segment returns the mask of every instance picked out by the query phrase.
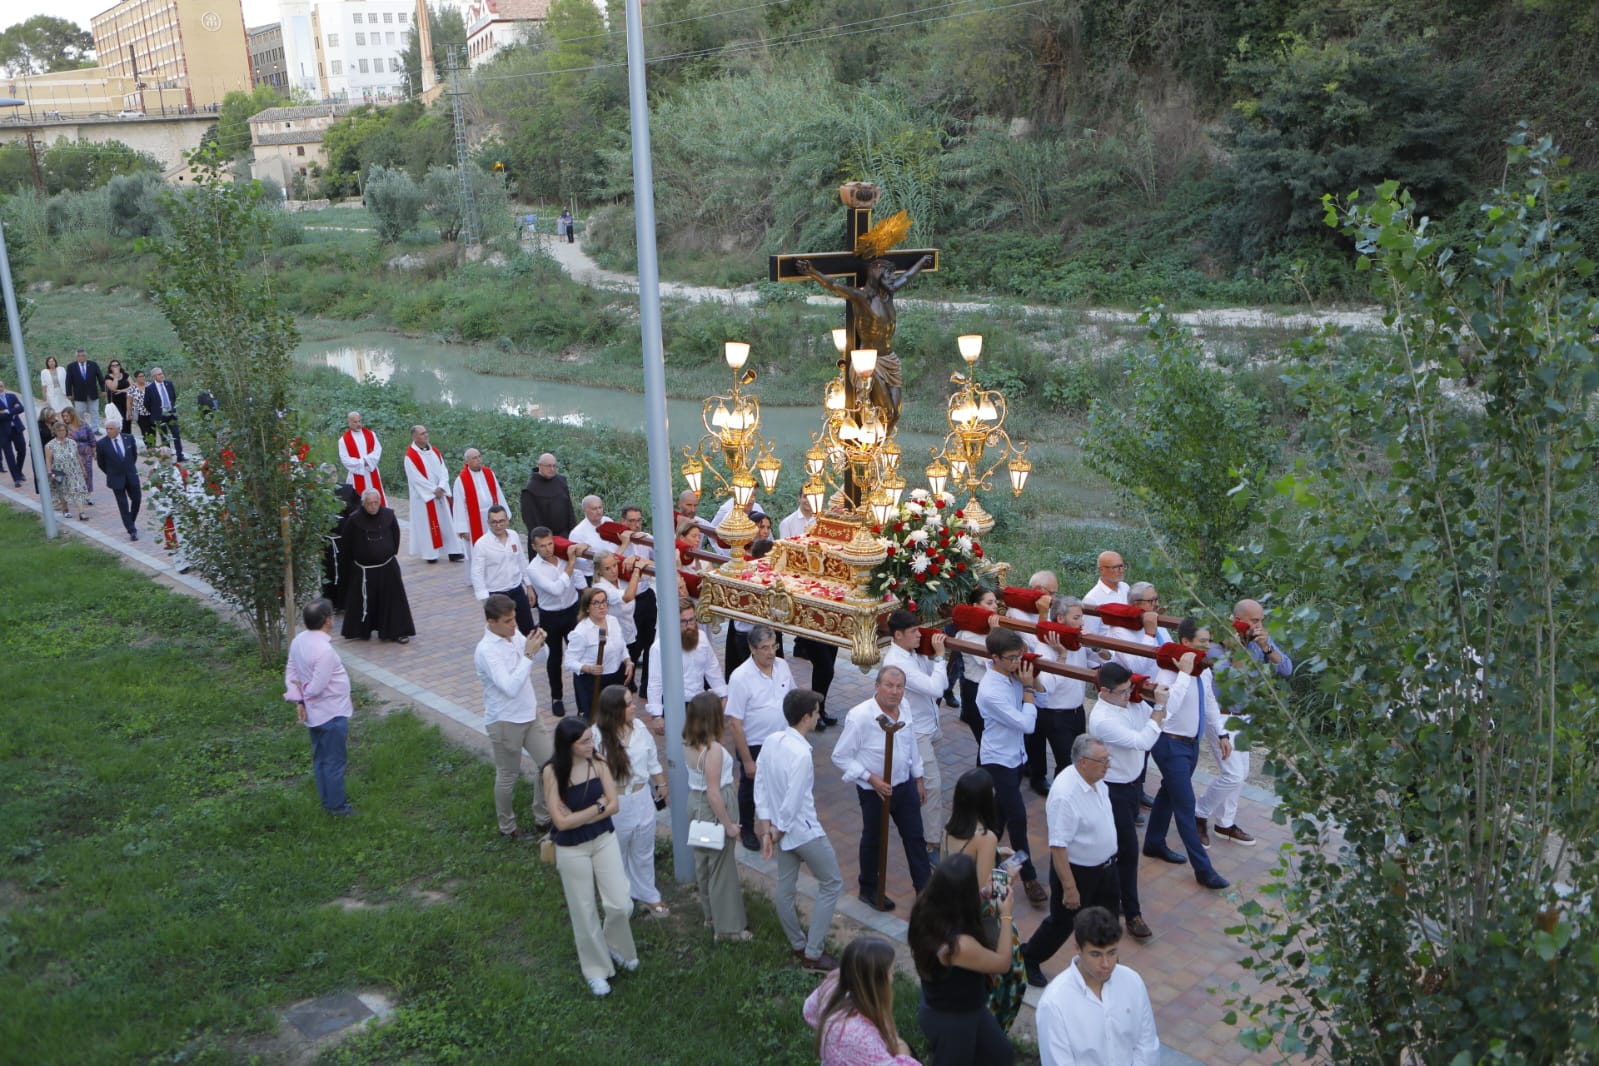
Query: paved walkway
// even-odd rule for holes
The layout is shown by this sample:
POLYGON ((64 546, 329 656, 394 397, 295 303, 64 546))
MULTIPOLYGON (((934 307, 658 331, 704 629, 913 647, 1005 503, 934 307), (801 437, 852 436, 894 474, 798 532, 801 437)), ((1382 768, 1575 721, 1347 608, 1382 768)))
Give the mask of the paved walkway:
MULTIPOLYGON (((1222 930, 1238 923, 1237 904, 1265 882, 1278 847, 1288 840, 1287 829, 1270 821, 1271 794, 1249 785, 1240 808, 1240 822, 1261 839, 1258 847, 1245 848, 1217 838, 1212 856, 1219 872, 1233 882, 1233 889, 1220 894, 1198 887, 1188 867, 1145 859, 1140 883, 1145 915, 1156 934, 1147 943, 1124 938, 1121 958, 1143 975, 1151 995, 1167 1063, 1231 1064, 1276 1061, 1274 1056, 1250 1054, 1238 1045, 1236 1028, 1223 1021, 1225 990, 1235 981, 1254 988, 1256 981, 1236 963, 1242 949, 1222 930)), ((472 653, 483 632, 482 612, 470 589, 464 564, 426 564, 408 555, 408 530, 401 557, 407 592, 420 633, 408 644, 334 642, 351 672, 406 699, 455 737, 482 742, 481 690, 473 672, 472 653)), ((815 736, 818 811, 834 843, 843 872, 846 893, 838 909, 842 917, 902 942, 913 892, 902 851, 891 847, 887 889, 900 904, 895 916, 881 915, 854 898, 860 816, 853 786, 843 783, 830 758, 837 729, 815 736)), ((191 575, 178 575, 158 539, 153 515, 141 519, 141 541, 132 544, 123 533, 111 493, 98 483, 90 521, 60 520, 68 535, 121 554, 126 561, 201 600, 216 602, 208 585, 191 575)), ((946 793, 960 773, 976 764, 976 746, 954 712, 943 708, 941 761, 946 793)), ((842 659, 828 702, 836 715, 871 695, 871 680, 842 659)), ((1047 856, 1043 799, 1028 792, 1029 852, 1035 856, 1047 856)), ((740 848, 738 854, 754 884, 768 883, 775 866, 740 848)), ((1024 941, 1046 913, 1019 898, 1015 917, 1024 941)), ((6 487, 0 494, 13 508, 39 510, 32 490, 6 487)), ((1069 945, 1043 968, 1051 977, 1070 962, 1069 945)), ((549 706, 544 671, 533 671, 542 706, 549 706)), ((1032 1039, 1031 1010, 1024 1012, 1014 1031, 1032 1039)), ((797 684, 809 681, 809 664, 791 659, 797 684)), ((493 820, 485 793, 485 833, 493 820)), ((815 885, 802 878, 801 892, 812 895, 815 885)), ((1028 1004, 1036 1003, 1037 991, 1029 990, 1028 1004)), ((1159 781, 1152 765, 1151 791, 1159 781)), ((1195 784, 1210 776, 1201 770, 1195 784)))

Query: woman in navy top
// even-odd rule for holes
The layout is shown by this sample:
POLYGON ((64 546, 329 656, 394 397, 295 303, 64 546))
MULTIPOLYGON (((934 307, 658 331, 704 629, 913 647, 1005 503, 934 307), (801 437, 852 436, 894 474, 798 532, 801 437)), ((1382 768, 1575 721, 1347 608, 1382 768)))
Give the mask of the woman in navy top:
POLYGON ((632 972, 640 965, 629 922, 632 907, 630 890, 612 820, 619 806, 616 785, 605 762, 595 759, 592 729, 584 720, 564 717, 554 731, 554 755, 542 770, 542 782, 553 825, 551 839, 556 847, 556 861, 571 918, 580 967, 594 995, 606 996, 617 967, 632 972), (605 914, 602 922, 595 905, 596 888, 605 914))

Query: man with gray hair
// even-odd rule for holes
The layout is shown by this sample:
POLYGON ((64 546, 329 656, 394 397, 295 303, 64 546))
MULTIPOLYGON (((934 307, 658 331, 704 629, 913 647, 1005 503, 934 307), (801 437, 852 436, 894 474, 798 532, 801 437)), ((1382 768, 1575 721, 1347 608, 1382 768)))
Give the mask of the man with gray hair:
POLYGON ((152 367, 152 382, 146 386, 144 401, 145 409, 154 424, 158 437, 169 436, 178 464, 186 461, 182 444, 178 417, 176 411, 178 395, 175 385, 168 381, 162 367, 152 367))
POLYGON ((795 688, 788 664, 777 655, 777 637, 774 630, 764 625, 755 625, 749 633, 750 657, 728 677, 726 718, 734 743, 734 752, 742 772, 738 795, 741 842, 749 851, 760 851, 761 843, 755 832, 755 780, 761 747, 768 738, 782 731, 786 726, 783 710, 784 697, 795 688))
POLYGON ((1103 782, 1110 760, 1106 744, 1092 732, 1078 736, 1072 746, 1072 765, 1057 775, 1051 787, 1046 806, 1050 860, 1050 911, 1021 951, 1030 985, 1043 988, 1047 983, 1041 968, 1070 937, 1077 913, 1086 907, 1103 906, 1113 915, 1120 915, 1120 887, 1116 872, 1117 834, 1108 792, 1103 782))
POLYGON ((465 556, 464 548, 455 532, 454 515, 450 492, 450 481, 442 454, 430 442, 427 426, 417 424, 411 428, 412 443, 404 454, 403 465, 407 478, 410 503, 410 549, 412 555, 422 558, 429 564, 436 564, 442 553, 453 562, 462 562, 465 556))
POLYGON ((480 450, 468 447, 463 456, 464 464, 453 483, 453 523, 469 568, 473 565, 475 544, 488 532, 487 515, 490 508, 495 506, 506 507, 506 499, 491 468, 484 464, 480 450))
POLYGON ((566 478, 557 472, 557 460, 553 454, 547 452, 539 455, 535 467, 520 493, 520 509, 528 534, 529 558, 534 550, 532 530, 542 527, 548 529, 551 534, 565 536, 573 529, 577 522, 566 478))
MULTIPOLYGON (((586 583, 593 584, 593 558, 602 553, 614 551, 613 545, 605 541, 598 532, 599 526, 613 520, 605 515, 603 500, 597 495, 591 494, 584 497, 581 504, 584 517, 571 528, 569 539, 587 547, 591 553, 589 557, 578 559, 576 566, 578 572, 583 575, 586 583)), ((612 604, 613 613, 616 607, 612 604)))

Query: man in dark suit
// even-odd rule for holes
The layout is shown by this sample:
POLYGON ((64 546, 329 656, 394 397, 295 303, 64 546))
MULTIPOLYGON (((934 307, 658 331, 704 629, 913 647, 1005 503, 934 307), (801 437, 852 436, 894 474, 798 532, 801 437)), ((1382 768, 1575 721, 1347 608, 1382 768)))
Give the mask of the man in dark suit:
POLYGON ((96 461, 114 495, 125 527, 132 541, 137 541, 139 537, 136 522, 142 500, 142 496, 137 466, 137 445, 133 435, 122 435, 120 421, 106 422, 106 436, 96 443, 96 461))
POLYGON ((177 393, 175 385, 167 381, 163 369, 155 366, 152 370, 153 382, 145 388, 145 406, 155 424, 158 435, 170 435, 177 463, 185 461, 176 411, 177 393))
POLYGON ((7 390, 4 383, 0 381, 0 453, 16 487, 20 487, 24 484, 23 472, 26 467, 27 446, 26 441, 25 407, 18 395, 7 390))
POLYGON ((75 354, 75 359, 66 366, 66 386, 68 398, 72 401, 81 419, 98 433, 101 429, 100 400, 104 390, 104 378, 98 363, 87 359, 85 350, 79 347, 75 354))

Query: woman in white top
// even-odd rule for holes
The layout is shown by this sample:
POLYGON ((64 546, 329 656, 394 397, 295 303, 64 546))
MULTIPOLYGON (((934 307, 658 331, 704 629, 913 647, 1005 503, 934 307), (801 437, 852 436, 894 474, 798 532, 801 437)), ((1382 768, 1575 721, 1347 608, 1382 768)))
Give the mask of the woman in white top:
POLYGON ((750 940, 734 850, 739 836, 739 824, 729 813, 736 810, 737 792, 733 774, 734 759, 719 742, 724 730, 723 699, 711 692, 702 692, 687 703, 683 739, 689 791, 690 819, 719 823, 724 831, 724 844, 720 850, 694 848, 695 874, 707 926, 713 926, 718 940, 750 940))
POLYGON ((658 918, 670 914, 656 885, 655 868, 656 810, 667 798, 667 782, 654 741, 647 728, 636 724, 633 695, 620 685, 603 688, 594 710, 596 751, 608 765, 615 780, 620 804, 613 821, 633 899, 658 918))
POLYGON ((635 600, 642 571, 638 565, 633 565, 629 576, 623 584, 620 574, 623 557, 611 552, 602 552, 594 559, 594 577, 593 586, 607 591, 610 614, 620 625, 625 642, 630 646, 637 640, 637 627, 634 616, 635 600))
POLYGON ((70 405, 66 390, 66 370, 60 366, 54 355, 46 358, 44 369, 40 373, 40 382, 44 405, 54 411, 58 411, 70 405))
POLYGON ((609 615, 609 596, 605 590, 595 587, 583 589, 578 601, 579 621, 573 629, 566 645, 564 665, 573 675, 579 715, 585 720, 591 720, 592 708, 599 692, 608 685, 625 685, 631 676, 633 667, 619 622, 609 615))
MULTIPOLYGON (((988 658, 962 652, 963 673, 960 683, 960 720, 969 727, 980 748, 984 723, 977 708, 977 688, 988 668, 988 658)), ((978 587, 969 598, 969 603, 997 613, 998 601, 996 593, 991 589, 978 587)), ((954 639, 984 645, 988 633, 959 630, 954 639)))

